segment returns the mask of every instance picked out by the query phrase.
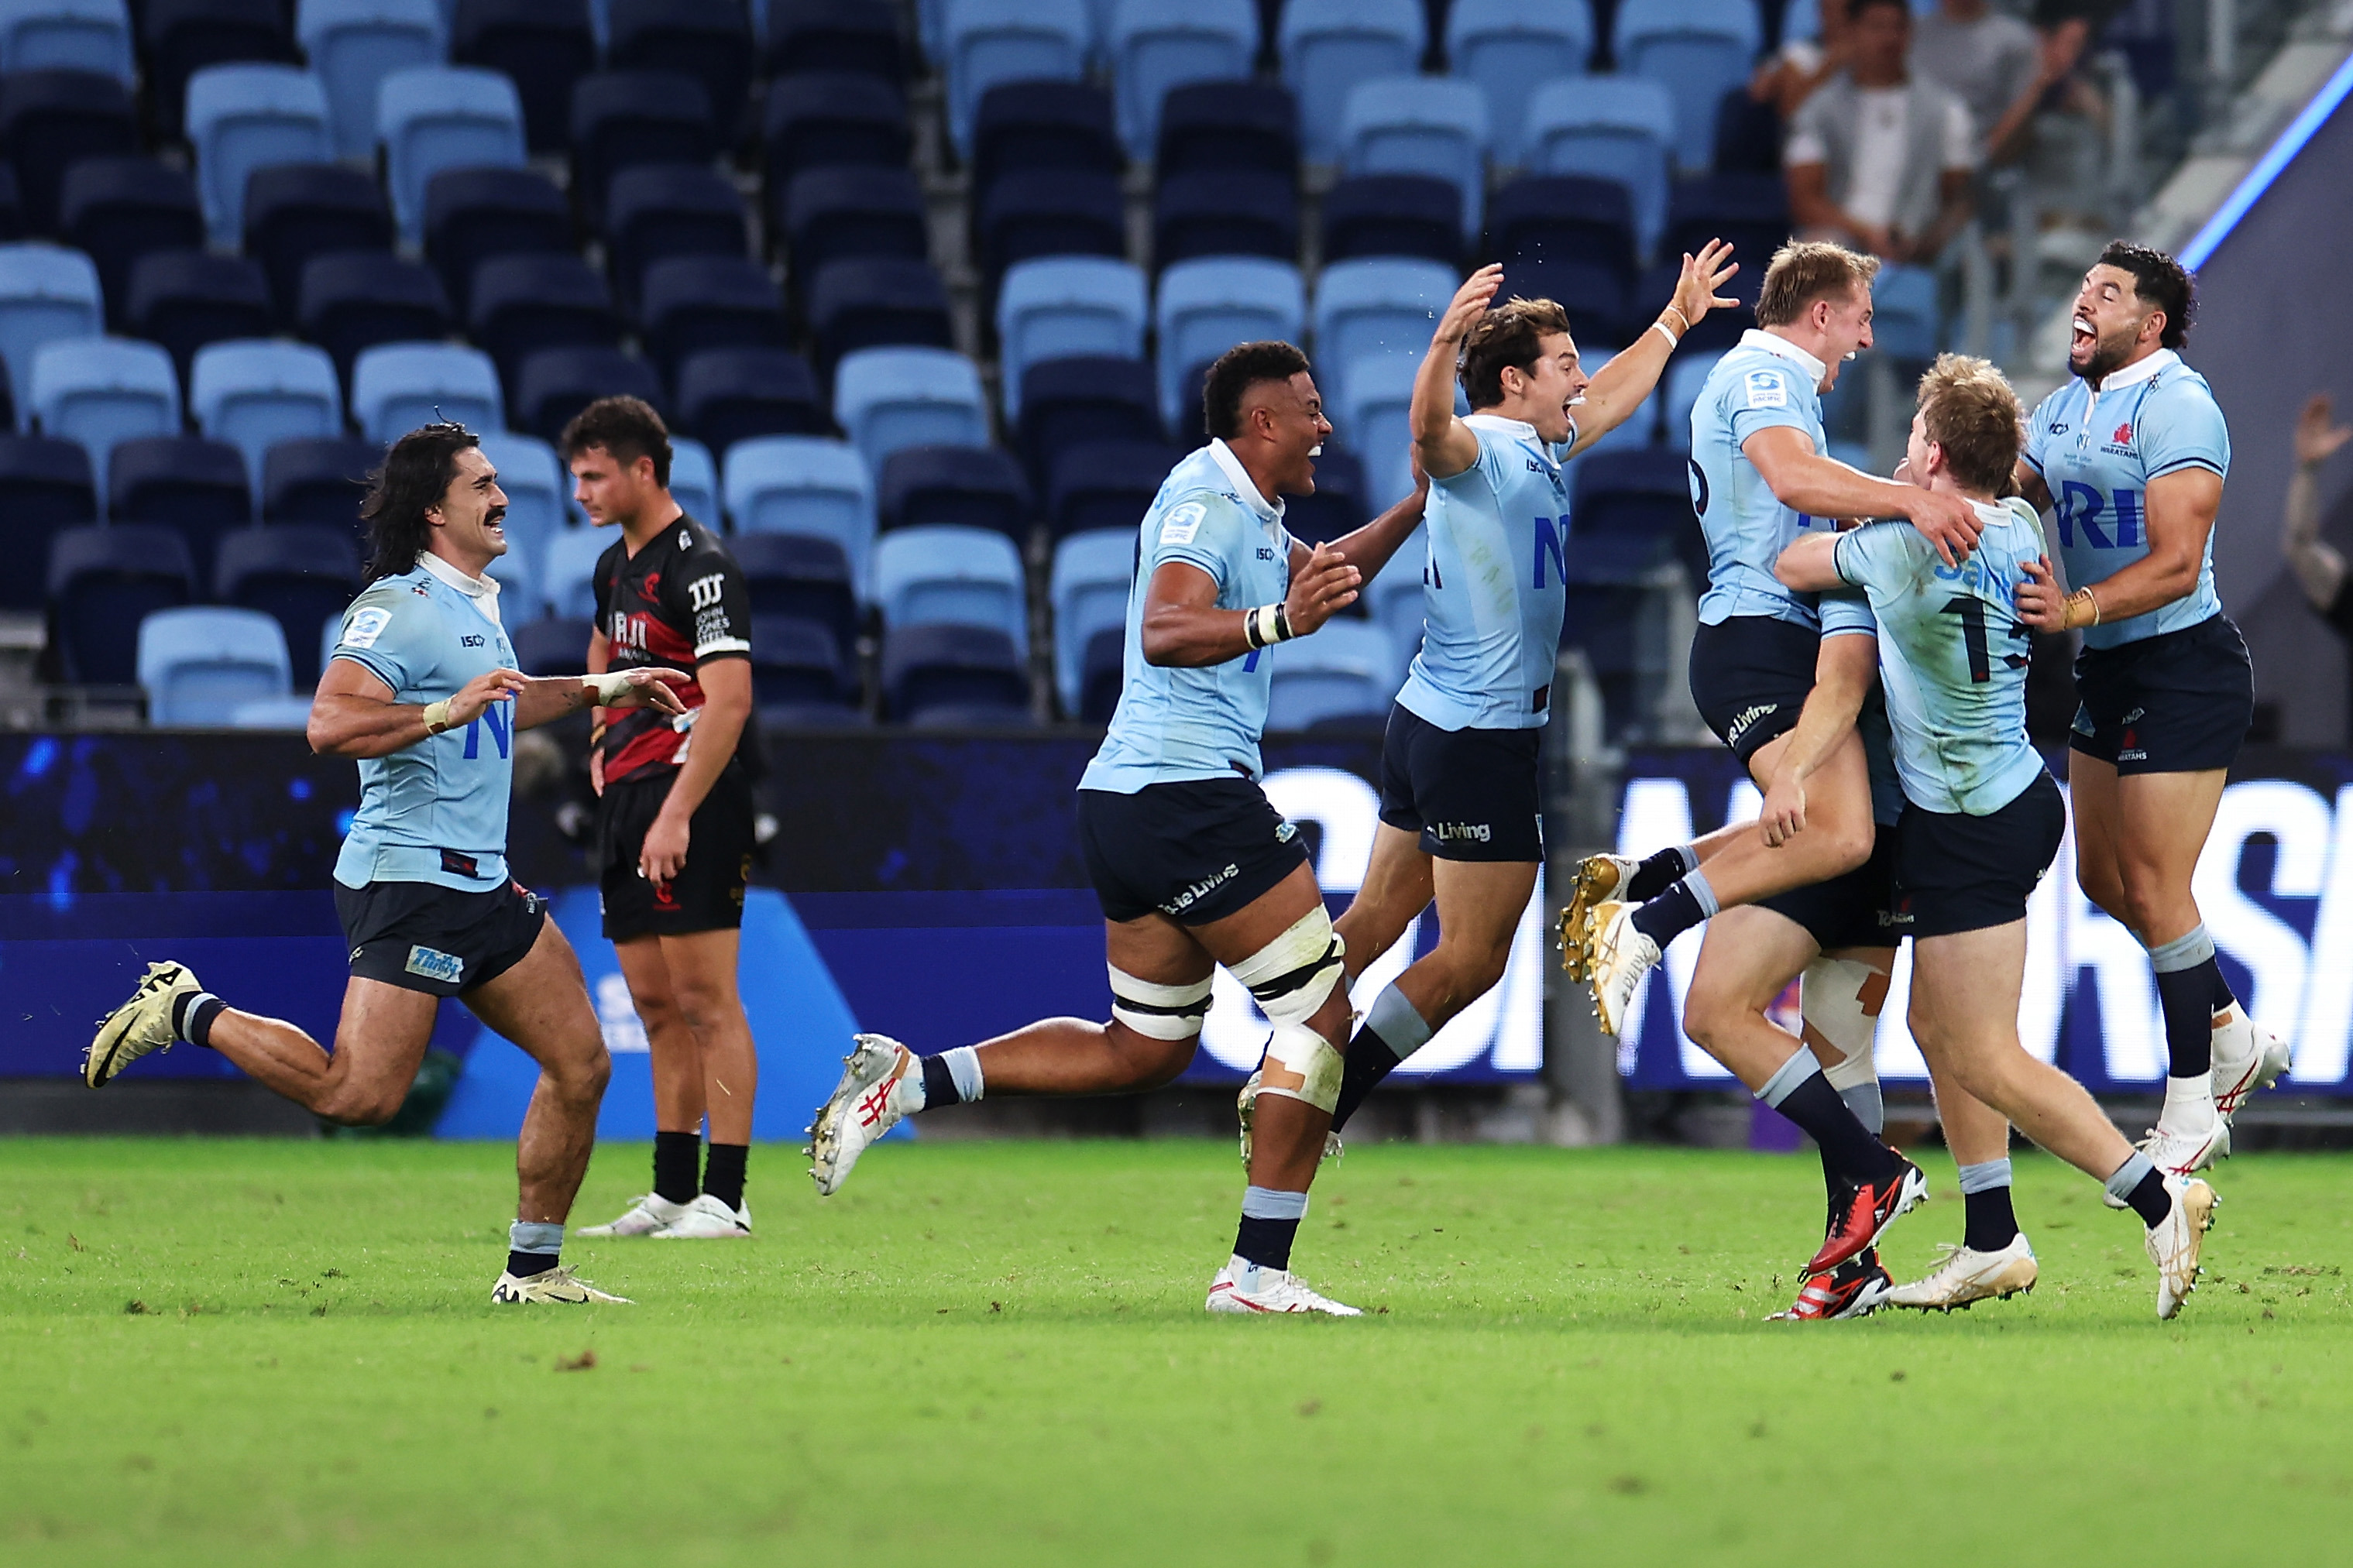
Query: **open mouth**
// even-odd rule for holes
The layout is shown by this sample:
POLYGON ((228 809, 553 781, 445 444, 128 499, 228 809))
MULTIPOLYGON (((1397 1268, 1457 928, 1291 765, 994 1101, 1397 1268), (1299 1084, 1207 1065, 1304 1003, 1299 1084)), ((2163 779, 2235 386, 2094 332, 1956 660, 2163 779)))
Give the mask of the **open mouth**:
POLYGON ((2076 316, 2072 322, 2072 343, 2080 344, 2096 341, 2096 331, 2087 317, 2076 316))

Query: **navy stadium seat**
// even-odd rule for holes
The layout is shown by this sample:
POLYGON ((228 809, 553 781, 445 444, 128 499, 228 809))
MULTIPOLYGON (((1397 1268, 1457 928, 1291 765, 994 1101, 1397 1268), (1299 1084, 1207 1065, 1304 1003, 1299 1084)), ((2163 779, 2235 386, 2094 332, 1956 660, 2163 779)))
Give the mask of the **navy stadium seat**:
POLYGON ((1566 552, 1573 581, 1619 586, 1641 581, 1646 573, 1671 560, 1681 560, 1697 581, 1706 580, 1706 549, 1691 501, 1688 458, 1681 449, 1661 447, 1593 453, 1572 466, 1573 549, 1566 552))
POLYGON ((855 699, 852 685, 847 677, 842 647, 830 629, 821 623, 789 615, 755 615, 752 623, 750 657, 754 703, 762 710, 793 710, 809 707, 847 706, 855 699))
POLYGON ((196 351, 209 342, 267 336, 276 324, 263 268, 248 258, 193 251, 157 252, 141 258, 132 267, 124 314, 127 324, 135 334, 161 344, 171 353, 184 383, 196 351))
POLYGON ((288 9, 277 0, 143 0, 142 33, 146 99, 156 131, 172 135, 181 129, 188 79, 203 68, 231 62, 300 63, 288 9))
POLYGON ((206 243, 206 227, 195 184, 188 174, 146 156, 111 155, 85 159, 69 168, 60 189, 60 230, 67 242, 89 255, 98 268, 111 325, 122 326, 132 263, 153 251, 202 249, 206 243))
POLYGON ((1355 174, 1337 181, 1324 199, 1322 216, 1325 262, 1368 256, 1421 256, 1459 267, 1462 245, 1461 193, 1449 182, 1429 174, 1355 174))
POLYGON ((737 442, 761 436, 827 434, 830 429, 816 375, 805 360, 782 347, 723 347, 705 349, 684 359, 678 371, 676 405, 679 426, 723 456, 737 442))
POLYGON ((18 184, 13 164, 0 158, 0 242, 10 242, 23 238, 26 232, 18 184))
POLYGON ((854 647, 858 624, 858 603, 848 556, 838 541, 813 535, 754 531, 741 532, 730 538, 727 548, 744 574, 754 616, 791 616, 826 626, 845 652, 854 647))
POLYGON ((608 70, 581 78, 574 87, 570 120, 574 196, 586 218, 601 226, 607 190, 616 171, 638 163, 709 163, 718 150, 718 135, 706 90, 699 80, 674 71, 608 70))
POLYGON ((1111 97, 1101 88, 1086 82, 1050 79, 1004 81, 984 94, 976 114, 972 159, 974 192, 985 193, 1000 174, 1018 170, 1043 169, 1116 175, 1125 162, 1117 136, 1111 97))
POLYGON ((1164 480, 1185 454, 1176 448, 1157 443, 1115 441, 1085 444, 1066 449, 1055 462, 1048 489, 1047 520, 1055 539, 1100 528, 1137 528, 1164 480))
POLYGON ((384 449, 371 441, 348 437, 319 437, 282 441, 270 447, 264 458, 261 502, 262 520, 269 525, 319 524, 340 528, 356 540, 362 527, 357 514, 368 474, 383 461, 384 449))
POLYGON ((423 264, 376 252, 340 252, 314 258, 303 268, 298 296, 298 316, 303 335, 329 351, 348 383, 353 362, 361 351, 376 344, 439 339, 449 326, 447 300, 437 279, 423 264))
POLYGON ((590 402, 606 395, 633 395, 658 405, 665 401, 656 371, 643 361, 609 347, 563 347, 540 350, 521 362, 508 399, 512 427, 554 443, 565 424, 590 402))
POLYGON ((440 277, 446 292, 461 313, 470 308, 470 291, 475 268, 489 257, 519 253, 570 253, 574 243, 573 221, 564 195, 546 175, 534 170, 488 167, 448 169, 437 174, 427 184, 424 252, 440 277))
POLYGON ((905 105, 898 90, 886 80, 859 73, 822 72, 786 77, 770 84, 765 101, 762 140, 765 153, 766 179, 772 187, 781 185, 804 170, 827 167, 902 168, 906 165, 912 141, 905 105))
POLYGON ((1152 367, 1139 360, 1077 356, 1039 362, 1026 370, 1021 387, 1020 445, 1034 484, 1043 489, 1061 453, 1072 447, 1104 441, 1160 443, 1163 434, 1152 367))
POLYGON ((925 711, 943 708, 1027 710, 1029 685, 1024 663, 1012 639, 1002 631, 982 626, 948 624, 923 624, 891 629, 883 643, 881 679, 887 705, 892 717, 905 721, 921 718, 925 711))
POLYGON ((543 677, 579 672, 584 667, 585 656, 596 626, 590 619, 550 617, 508 626, 510 640, 515 653, 518 667, 524 674, 543 677))
POLYGON ((608 189, 605 230, 607 262, 617 296, 627 309, 635 310, 644 268, 659 258, 684 255, 749 256, 751 223, 742 197, 727 177, 708 167, 641 163, 617 172, 608 189))
POLYGON ((79 442, 56 437, 0 434, 0 492, 7 497, 5 521, 0 530, 12 557, 37 569, 21 569, 0 577, 0 608, 36 609, 41 605, 44 585, 37 563, 47 562, 51 538, 64 529, 96 523, 100 518, 89 455, 79 442))
MULTIPOLYGON (((220 536, 213 578, 216 602, 269 614, 284 631, 291 660, 294 688, 299 693, 313 689, 320 677, 321 626, 342 612, 362 585, 358 545, 348 528, 312 525, 243 528, 220 536)), ((571 668, 581 667, 576 651, 571 668)))
MULTIPOLYGON (((1354 454, 1327 438, 1319 456, 1314 458, 1314 493, 1285 496, 1284 527, 1295 538, 1307 545, 1334 542, 1370 521, 1364 465, 1354 454)), ((1366 601, 1360 597, 1356 606, 1361 614, 1366 601)), ((1411 563, 1396 562, 1393 570, 1411 563)))
POLYGON ((821 369, 828 372, 843 355, 862 348, 889 345, 951 346, 953 340, 946 292, 938 276, 926 261, 868 258, 839 261, 820 269, 808 286, 807 314, 821 369))
POLYGON ((708 349, 785 348, 789 341, 781 292, 765 268, 744 257, 671 257, 650 264, 642 279, 637 317, 645 348, 674 386, 683 361, 708 349))
POLYGON ((694 78, 704 86, 722 146, 736 143, 744 131, 746 94, 758 57, 745 0, 608 0, 607 54, 609 59, 628 61, 633 68, 675 71, 694 78))
POLYGON ((907 77, 908 55, 901 35, 897 6, 879 0, 767 0, 765 74, 786 79, 802 73, 850 73, 869 75, 895 86, 907 77))
POLYGON ((1510 293, 1508 266, 1513 257, 1539 255, 1588 260, 1610 269, 1630 290, 1638 277, 1634 221, 1630 192, 1617 182, 1580 175, 1530 175, 1511 182, 1494 193, 1488 209, 1488 253, 1507 263, 1506 293, 1510 293))
POLYGON ((1716 111, 1713 168, 1719 173, 1746 172, 1778 176, 1781 168, 1784 134, 1779 114, 1772 103, 1757 100, 1744 86, 1725 92, 1716 111))
MULTIPOLYGON (((1582 344, 1621 343, 1647 328, 1650 317, 1645 311, 1657 309, 1649 289, 1630 290, 1615 267, 1571 254, 1539 250, 1505 258, 1504 294, 1535 299, 1550 299, 1563 304, 1568 314, 1572 331, 1582 344)), ((1588 371, 1598 369, 1600 361, 1588 351, 1588 371)))
POLYGON ((1756 267, 1744 266, 1743 272, 1762 275, 1763 264, 1791 235, 1785 184, 1778 174, 1717 173, 1677 181, 1671 193, 1666 234, 1659 253, 1662 259, 1687 252, 1694 254, 1711 238, 1720 237, 1733 244, 1737 257, 1758 258, 1756 267))
POLYGON ((0 139, 16 179, 22 223, 26 233, 49 236, 58 231, 60 187, 69 167, 85 158, 130 154, 138 151, 138 131, 132 97, 122 83, 110 75, 70 69, 37 69, 0 74, 0 139))
POLYGON ((542 349, 575 346, 618 347, 622 329, 603 276, 576 256, 525 253, 491 258, 480 264, 470 285, 470 340, 497 360, 502 377, 512 383, 524 357, 542 349))
POLYGON ((242 455, 233 445, 199 437, 164 436, 125 440, 114 446, 108 466, 109 518, 111 522, 156 524, 174 528, 187 542, 199 584, 208 580, 218 536, 250 523, 253 513, 248 478, 242 455))
POLYGON ((1296 180, 1299 159, 1296 100, 1287 89, 1275 83, 1250 81, 1194 82, 1169 90, 1162 109, 1155 171, 1163 181, 1176 174, 1198 172, 1219 173, 1258 170, 1296 180))
POLYGON ((1195 171, 1163 176, 1155 195, 1154 257, 1156 266, 1207 256, 1255 255, 1288 260, 1297 256, 1299 237, 1298 198, 1293 179, 1287 174, 1246 169, 1222 172, 1195 171))
POLYGON ((902 447, 884 460, 877 489, 879 521, 881 530, 935 523, 987 529, 1026 544, 1031 531, 1032 511, 1029 487, 1014 458, 997 448, 944 446, 902 447))
POLYGON ((513 81, 520 98, 529 150, 541 154, 560 152, 567 145, 574 83, 596 68, 597 48, 587 0, 457 0, 451 35, 451 62, 501 70, 513 81))
POLYGON ((295 319, 302 268, 312 257, 337 251, 374 250, 390 253, 394 244, 393 222, 380 189, 371 175, 341 164, 278 164, 258 169, 249 176, 244 207, 245 253, 262 265, 281 320, 290 326, 295 319))
POLYGON ((1125 251, 1125 206, 1117 178, 1106 174, 1076 170, 1025 169, 1005 173, 994 182, 973 210, 976 250, 983 274, 992 286, 1007 268, 1021 260, 1046 256, 1091 255, 1124 258, 1125 251))
POLYGON ((153 525, 105 525, 66 529, 53 537, 46 579, 51 610, 52 643, 65 679, 76 683, 128 687, 136 683, 136 638, 125 633, 153 611, 185 605, 194 598, 195 574, 187 544, 174 530, 153 525))
POLYGON ((1110 723, 1124 686, 1124 627, 1105 627, 1093 632, 1088 638, 1081 661, 1081 704, 1076 717, 1082 722, 1099 727, 1110 723))
POLYGON ((786 247, 797 274, 807 276, 829 261, 849 257, 887 256, 923 259, 930 253, 925 202, 911 170, 833 165, 804 171, 777 190, 772 232, 786 247))

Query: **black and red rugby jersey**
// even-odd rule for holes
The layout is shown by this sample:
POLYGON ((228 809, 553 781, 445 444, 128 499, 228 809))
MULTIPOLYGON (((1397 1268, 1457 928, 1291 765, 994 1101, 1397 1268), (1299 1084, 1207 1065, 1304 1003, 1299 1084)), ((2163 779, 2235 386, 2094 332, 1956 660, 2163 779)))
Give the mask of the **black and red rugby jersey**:
MULTIPOLYGON (((655 665, 691 671, 712 658, 749 658, 751 613, 747 584, 740 568, 712 531, 683 513, 631 557, 622 537, 601 555, 595 569, 594 588, 599 610, 596 626, 607 639, 607 669, 616 671, 655 665)), ((677 764, 684 759, 691 731, 655 710, 632 708, 610 722, 603 742, 606 781, 615 784, 677 764)), ((698 682, 676 689, 691 716, 706 700, 698 682)))

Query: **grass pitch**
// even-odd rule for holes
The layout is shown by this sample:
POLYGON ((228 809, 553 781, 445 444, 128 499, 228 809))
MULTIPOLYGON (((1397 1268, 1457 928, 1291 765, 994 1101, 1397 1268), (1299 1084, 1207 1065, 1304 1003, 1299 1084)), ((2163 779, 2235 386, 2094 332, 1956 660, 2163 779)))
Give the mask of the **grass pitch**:
MULTIPOLYGON (((2044 1265, 2033 1297, 1963 1314, 1801 1327, 1762 1321, 1790 1296, 1821 1205, 1811 1159, 1682 1152, 1363 1147, 1325 1173, 1296 1258, 1310 1279, 1376 1314, 1359 1321, 1208 1319, 1199 1302, 1229 1243, 1241 1180, 1229 1144, 1109 1142, 882 1146, 829 1204, 814 1200, 786 1150, 754 1152, 754 1244, 573 1243, 570 1258, 637 1307, 522 1310, 489 1306, 512 1194, 509 1151, 478 1144, 0 1141, 0 1556, 11 1564, 543 1562, 561 1563, 1811 1563, 1872 1557, 2010 1564, 2330 1560, 2353 1525, 2351 1159, 2263 1155, 2226 1164, 2207 1281, 2176 1324, 2158 1324, 2137 1224, 2101 1206, 2095 1185, 2037 1156, 2020 1160, 2019 1208, 2044 1265)), ((1939 1198, 1897 1228, 1887 1255, 1903 1278, 1961 1229, 1948 1160, 1926 1162, 1939 1198)), ((643 1145, 600 1149, 580 1217, 607 1219, 644 1181, 643 1145)))

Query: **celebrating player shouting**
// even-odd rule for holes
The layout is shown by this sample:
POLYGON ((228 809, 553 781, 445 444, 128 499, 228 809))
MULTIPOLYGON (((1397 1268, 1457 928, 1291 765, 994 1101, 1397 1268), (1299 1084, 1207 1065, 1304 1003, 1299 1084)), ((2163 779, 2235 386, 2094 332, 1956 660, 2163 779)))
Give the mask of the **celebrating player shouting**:
POLYGON ((1176 465, 1141 524, 1141 560, 1125 621, 1124 685, 1103 744, 1080 781, 1079 824, 1084 858, 1105 917, 1112 1020, 1048 1019, 990 1041, 922 1058, 883 1036, 860 1035, 839 1083, 812 1125, 813 1174, 821 1195, 838 1191, 864 1149, 906 1114, 995 1094, 1061 1095, 1142 1091, 1170 1082, 1193 1058, 1219 963, 1250 989, 1274 1026, 1263 1058, 1255 1142, 1233 1257, 1215 1275, 1206 1303, 1211 1312, 1357 1312, 1316 1293, 1288 1269, 1293 1244, 1339 1090, 1350 1019, 1342 951, 1303 846, 1258 786, 1271 679, 1263 649, 1314 631, 1353 601, 1421 518, 1419 492, 1335 544, 1305 548, 1284 531, 1282 495, 1313 493, 1313 457, 1330 432, 1304 355, 1286 342, 1240 344, 1209 366, 1202 396, 1211 443, 1176 465))

